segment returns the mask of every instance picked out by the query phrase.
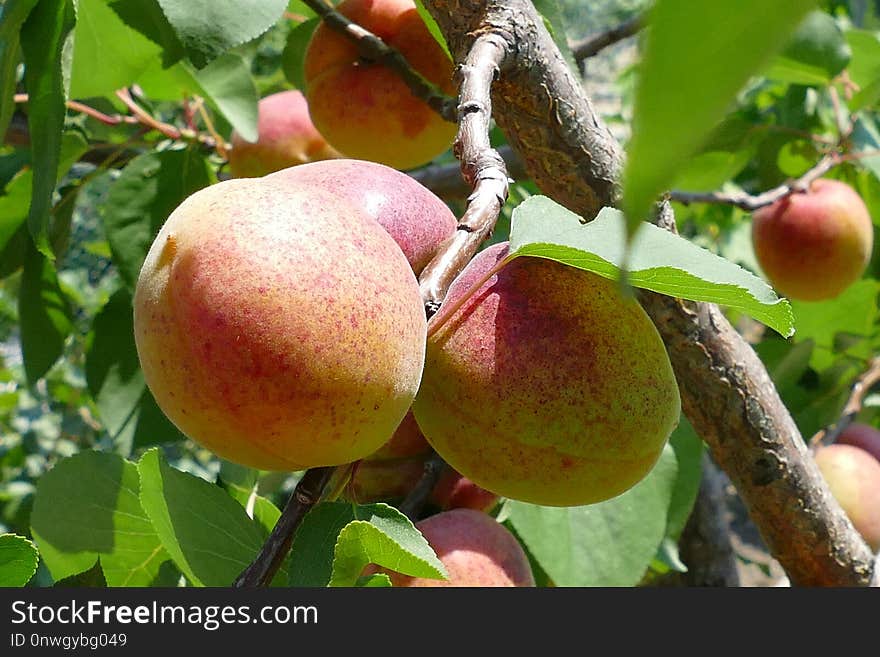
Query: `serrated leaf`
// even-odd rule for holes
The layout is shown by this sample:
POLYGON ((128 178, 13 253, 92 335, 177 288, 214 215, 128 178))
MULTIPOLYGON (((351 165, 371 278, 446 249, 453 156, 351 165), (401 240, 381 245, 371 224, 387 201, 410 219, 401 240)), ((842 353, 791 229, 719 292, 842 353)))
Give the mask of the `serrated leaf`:
POLYGON ((22 587, 29 581, 36 571, 39 559, 38 551, 32 542, 25 537, 10 533, 0 534, 0 588, 9 587, 22 587))
POLYGON ((150 522, 140 505, 137 466, 115 454, 86 450, 59 462, 39 479, 31 520, 32 533, 45 563, 56 581, 88 570, 99 557, 108 585, 113 586, 146 586, 151 584, 159 572, 161 564, 168 559, 150 522))
POLYGON ((47 372, 63 352, 65 340, 73 329, 69 304, 59 284, 54 264, 29 243, 26 252, 18 302, 21 333, 21 346, 27 381, 32 385, 47 372))
POLYGON ((509 500, 505 506, 509 514, 507 520, 544 571, 557 586, 633 586, 639 582, 655 555, 666 534, 668 508, 673 492, 677 471, 675 455, 671 446, 666 445, 657 464, 647 477, 622 495, 598 504, 575 507, 545 507, 509 500))
POLYGON ((62 52, 67 37, 75 24, 75 13, 72 0, 41 0, 31 12, 21 29, 21 45, 25 63, 25 83, 29 94, 28 119, 34 175, 28 221, 29 230, 39 251, 48 258, 54 258, 48 234, 52 195, 57 181, 66 108, 65 76, 62 63, 62 52))
MULTIPOLYGON (((263 534, 255 522, 247 516, 243 508, 220 488, 197 477, 171 467, 156 448, 144 454, 138 465, 141 485, 141 504, 152 522, 163 545, 178 568, 197 586, 229 586, 257 555, 263 543, 263 534)), ((282 582, 287 579, 287 573, 281 569, 276 577, 282 582)))
POLYGON ((137 355, 133 329, 132 300, 130 293, 123 289, 113 294, 104 307, 94 318, 92 328, 93 335, 87 349, 85 370, 86 382, 99 410, 101 420, 121 454, 129 454, 134 448, 183 439, 182 435, 158 408, 145 383, 137 355))
POLYGON ((335 546, 330 586, 347 587, 354 586, 367 565, 372 563, 409 576, 436 579, 446 579, 447 574, 443 565, 425 539, 408 518, 393 507, 381 504, 357 506, 355 510, 356 519, 347 524, 340 532, 335 546))
POLYGON ((305 89, 306 86, 303 65, 305 53, 312 35, 321 21, 318 17, 304 21, 290 30, 281 57, 281 65, 286 79, 297 89, 305 89))
POLYGON ((257 141, 258 93, 248 66, 240 56, 230 53, 219 57, 200 70, 194 73, 194 78, 199 84, 207 100, 217 108, 238 133, 248 141, 257 141))
POLYGON ((378 573, 370 575, 358 579, 355 585, 356 587, 385 588, 393 586, 388 575, 384 573, 378 573))
POLYGON ((635 94, 632 129, 623 181, 624 205, 631 234, 647 216, 658 195, 669 187, 682 167, 700 147, 713 127, 722 117, 738 91, 780 49, 803 18, 816 4, 815 0, 741 0, 737 2, 692 2, 688 0, 657 0, 650 12, 644 52, 635 94))
POLYGON ((763 73, 766 77, 794 84, 815 85, 827 84, 849 63, 851 51, 843 34, 833 17, 822 11, 812 11, 801 23, 786 44, 783 50, 763 73))
POLYGON ((73 57, 70 76, 70 93, 72 97, 83 98, 110 95, 117 89, 131 85, 159 56, 162 51, 160 47, 126 24, 105 0, 77 0, 77 22, 74 33, 73 57))
POLYGON ((101 210, 101 216, 115 264, 128 287, 133 290, 147 252, 159 229, 174 209, 191 194, 213 182, 213 175, 204 157, 192 149, 145 153, 131 161, 111 186, 101 210))
POLYGON ((20 29, 38 0, 8 0, 0 6, 0 136, 5 135, 14 110, 14 102, 13 97, 15 89, 16 77, 15 73, 19 61, 20 29))
POLYGON ((626 254, 626 230, 622 213, 605 207, 593 221, 584 225, 579 217, 546 197, 534 195, 518 206, 513 213, 509 253, 515 256, 530 256, 547 258, 590 271, 610 279, 617 279, 627 256, 628 282, 634 286, 685 299, 717 303, 736 309, 762 322, 787 338, 794 330, 790 306, 786 300, 780 299, 764 281, 737 265, 661 228, 645 223, 635 236, 630 253, 626 254))
POLYGON ((174 29, 194 65, 200 68, 232 48, 255 38, 265 32, 279 20, 287 6, 287 0, 158 0, 163 12, 174 29))

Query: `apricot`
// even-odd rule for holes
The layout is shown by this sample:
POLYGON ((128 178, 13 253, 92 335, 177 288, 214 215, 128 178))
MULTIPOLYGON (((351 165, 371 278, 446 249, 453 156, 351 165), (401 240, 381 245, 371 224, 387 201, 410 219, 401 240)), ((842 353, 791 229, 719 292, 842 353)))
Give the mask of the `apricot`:
POLYGON ((680 396, 666 350, 654 325, 636 301, 622 297, 616 282, 549 260, 521 256, 506 263, 508 243, 497 244, 479 253, 453 283, 439 312, 431 319, 422 384, 413 405, 414 415, 427 440, 447 463, 477 485, 499 495, 540 505, 563 506, 590 504, 614 497, 637 483, 652 469, 680 416, 680 396))
POLYGON ((392 502, 402 499, 416 486, 424 472, 424 460, 418 457, 391 459, 377 461, 363 460, 358 463, 346 490, 346 497, 355 502, 363 504, 381 501, 392 502))
POLYGON ((430 501, 442 510, 461 508, 471 509, 484 512, 490 512, 500 500, 499 496, 478 486, 452 468, 447 467, 441 475, 431 493, 430 501))
POLYGON ((408 458, 426 455, 431 448, 429 444, 425 439, 415 420, 414 416, 410 410, 387 442, 375 452, 364 458, 368 461, 381 461, 408 458))
POLYGON ((230 140, 229 165, 232 177, 260 177, 275 171, 313 161, 340 157, 339 153, 331 147, 313 125, 309 115, 308 104, 303 94, 297 90, 289 90, 263 97, 258 104, 258 137, 256 142, 248 142, 233 130, 230 140))
POLYGON ((818 449, 815 454, 815 462, 826 481, 831 492, 851 521, 853 526, 863 537, 873 551, 880 551, 880 463, 871 454, 855 446, 843 444, 834 444, 818 449))
MULTIPOLYGON (((382 63, 363 59, 353 41, 322 23, 314 32, 304 56, 304 73, 312 120, 331 145, 349 157, 376 161, 398 169, 408 169, 424 164, 450 148, 457 126, 444 120, 422 100, 413 95, 399 75, 382 63)), ((388 45, 398 50, 416 71, 448 95, 454 95, 453 63, 428 30, 412 0, 346 0, 335 8, 351 20, 377 35, 388 45)))
POLYGON ((793 299, 815 301, 835 298, 862 275, 870 259, 873 245, 873 226, 867 207, 859 195, 846 183, 828 179, 820 179, 813 182, 806 193, 794 193, 753 213, 752 238, 757 260, 771 284, 782 294, 793 299))
POLYGON ((861 448, 872 455, 876 459, 880 462, 880 430, 870 425, 859 423, 851 423, 841 432, 836 441, 839 444, 846 444, 861 448))
POLYGON ((456 231, 457 220, 447 205, 429 190, 406 174, 384 165, 361 160, 340 159, 302 165, 272 174, 267 179, 292 188, 314 185, 322 186, 360 207, 383 226, 397 242, 409 261, 416 275, 420 274, 443 242, 456 231))
POLYGON ((386 231, 359 206, 351 204, 320 185, 283 189, 260 178, 227 180, 194 193, 172 212, 152 244, 138 279, 134 299, 134 332, 145 380, 161 409, 184 434, 230 461, 265 470, 295 470, 348 463, 372 453, 387 441, 406 413, 417 390, 423 366, 426 322, 417 282, 402 251, 386 231))
POLYGON ((417 578, 386 571, 394 586, 403 587, 534 587, 535 582, 527 556, 516 538, 503 526, 486 514, 469 509, 455 509, 434 515, 420 521, 416 525, 447 570, 448 580, 417 578))

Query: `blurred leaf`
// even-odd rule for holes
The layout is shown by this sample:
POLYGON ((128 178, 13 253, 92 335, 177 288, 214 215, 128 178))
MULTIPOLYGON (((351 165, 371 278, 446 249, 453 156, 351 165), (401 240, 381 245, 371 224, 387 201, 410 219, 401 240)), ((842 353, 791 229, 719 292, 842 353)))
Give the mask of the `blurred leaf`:
POLYGON ((702 457, 704 449, 703 443, 687 419, 682 415, 681 421, 670 437, 670 444, 675 454, 677 473, 669 505, 666 534, 667 538, 677 541, 687 522, 697 496, 702 476, 702 457))
POLYGON ((128 287, 134 289, 142 264, 156 234, 173 210, 192 193, 214 182, 213 175, 204 157, 192 149, 144 153, 131 161, 111 186, 101 210, 101 215, 115 264, 128 287))
POLYGON ((355 519, 348 523, 340 532, 335 546, 331 578, 328 586, 341 587, 354 586, 366 566, 372 563, 406 575, 435 579, 445 579, 447 575, 443 565, 425 539, 409 519, 393 507, 381 503, 353 507, 355 519))
POLYGON ((430 33, 448 56, 452 59, 452 56, 450 52, 444 36, 435 20, 428 10, 425 8, 422 0, 414 0, 419 14, 425 23, 430 33))
POLYGON ((20 29, 38 0, 6 0, 5 4, 0 4, 0 136, 5 135, 15 107, 13 99, 16 81, 16 69, 19 62, 20 29))
MULTIPOLYGON (((179 471, 169 465, 157 449, 151 449, 141 458, 138 467, 140 473, 142 506, 151 519, 163 545, 177 566, 194 585, 201 586, 229 586, 257 555, 263 543, 263 535, 256 523, 246 515, 241 506, 220 488, 193 475, 179 471)), ((287 572, 280 571, 276 578, 287 579, 287 572)))
POLYGON ((126 25, 136 30, 153 42, 161 47, 162 55, 162 66, 167 68, 185 56, 184 48, 156 0, 111 0, 110 6, 126 25))
POLYGON ((9 533, 0 534, 0 587, 22 587, 29 581, 36 571, 39 559, 37 549, 31 541, 24 537, 9 533))
POLYGON ((622 495, 598 504, 574 507, 545 507, 509 500, 504 504, 509 514, 508 521, 556 586, 634 586, 640 581, 666 535, 668 511, 675 486, 677 471, 675 454, 671 446, 667 445, 654 469, 644 479, 622 495))
POLYGON ((51 261, 29 245, 25 258, 18 303, 21 331, 21 346, 27 380, 32 385, 47 372, 63 352, 65 340, 73 328, 70 311, 66 297, 60 287, 54 265, 51 261))
POLYGON ((692 2, 688 0, 657 0, 649 16, 649 28, 637 85, 632 125, 632 134, 623 181, 626 216, 630 235, 647 216, 656 197, 671 185, 680 169, 699 148, 712 128, 722 117, 738 91, 785 42, 801 20, 816 4, 815 0, 741 0, 737 2, 692 2))
MULTIPOLYGON (((873 117, 862 115, 856 121, 850 138, 856 153, 863 152, 870 152, 877 153, 880 149, 880 132, 873 117)), ((871 171, 876 178, 880 180, 880 154, 867 157, 861 157, 858 161, 860 165, 871 171)), ((874 218, 875 222, 879 218, 874 218)))
POLYGON ((152 583, 162 564, 168 558, 150 521, 140 506, 138 473, 136 465, 114 454, 87 450, 60 461, 39 479, 36 498, 31 517, 31 528, 42 557, 53 577, 57 580, 88 570, 99 557, 108 585, 113 586, 146 586, 152 583))
POLYGON ((305 52, 312 35, 322 20, 316 17, 305 21, 294 27, 289 33, 281 57, 281 64, 285 77, 295 88, 304 90, 306 86, 303 65, 305 52))
POLYGON ((714 191, 741 172, 755 154, 751 148, 735 151, 711 151, 697 154, 684 165, 676 178, 674 185, 675 189, 698 192, 703 191, 714 191))
POLYGON ((848 69, 849 78, 859 86, 859 90, 849 102, 850 110, 855 111, 876 104, 880 99, 880 37, 872 31, 852 29, 846 32, 846 39, 852 51, 852 56, 848 69))
POLYGON ((67 37, 75 22, 75 12, 72 0, 40 0, 28 17, 21 30, 21 43, 25 64, 25 82, 29 96, 27 112, 34 172, 31 201, 28 218, 28 225, 38 250, 47 257, 54 258, 48 236, 49 214, 58 173, 66 105, 65 76, 62 64, 62 52, 67 37))
POLYGON ((850 60, 851 50, 843 34, 833 17, 823 11, 816 10, 810 13, 798 27, 786 44, 783 50, 763 74, 769 78, 794 84, 813 85, 822 85, 827 84, 846 67, 850 60))
POLYGON ((287 6, 287 0, 157 0, 163 12, 176 32, 193 64, 199 69, 230 49, 253 39, 264 33, 280 19, 287 6))
POLYGON ((257 141, 258 93, 248 66, 240 56, 233 54, 225 54, 216 59, 202 69, 194 73, 194 77, 201 87, 207 100, 215 106, 235 129, 240 134, 248 141, 257 141))
POLYGON ((110 95, 117 89, 131 85, 143 71, 148 68, 161 52, 160 47, 127 25, 105 0, 77 0, 77 22, 74 32, 74 42, 70 84, 70 95, 76 98, 110 95))
POLYGON ((116 292, 93 321, 93 336, 86 353, 85 375, 88 386, 97 406, 103 423, 121 454, 130 454, 134 448, 183 439, 182 435, 158 408, 145 383, 139 362, 134 338, 132 300, 128 291, 123 289, 116 292))
POLYGON ((559 0, 534 0, 533 4, 539 13, 543 18, 553 39, 570 69, 574 72, 578 72, 578 66, 575 60, 568 42, 567 35, 559 0))
MULTIPOLYGON (((786 337, 793 332, 791 312, 787 301, 778 298, 765 282, 739 266, 704 249, 683 238, 644 222, 632 244, 628 263, 628 282, 634 286, 685 299, 718 303, 739 310, 764 323, 786 337)), ((625 257, 626 230, 621 212, 605 207, 593 221, 583 224, 579 217, 545 196, 533 196, 514 209, 509 252, 514 255, 543 257, 593 272, 610 279, 617 279, 625 257)))
POLYGON ((781 172, 790 177, 795 178, 801 176, 808 170, 815 165, 820 156, 814 144, 810 141, 797 139, 790 141, 783 146, 779 151, 777 155, 777 166, 781 172))

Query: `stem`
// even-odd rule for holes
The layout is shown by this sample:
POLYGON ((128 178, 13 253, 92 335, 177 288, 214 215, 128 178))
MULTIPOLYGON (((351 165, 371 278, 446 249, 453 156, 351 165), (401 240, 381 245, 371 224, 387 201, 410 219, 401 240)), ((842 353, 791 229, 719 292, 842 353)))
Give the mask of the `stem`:
POLYGON ((638 13, 618 25, 570 44, 570 48, 576 62, 583 66, 583 61, 596 55, 604 49, 639 32, 646 24, 645 17, 638 13))
POLYGON ((424 472, 419 481, 399 505, 397 509, 415 523, 418 516, 431 494, 445 468, 449 467, 439 455, 432 451, 431 455, 424 461, 424 472))
POLYGON ((811 449, 815 450, 820 447, 832 444, 845 429, 850 425, 861 410, 865 398, 873 386, 880 382, 880 356, 876 356, 869 361, 868 367, 853 383, 850 394, 843 408, 841 416, 837 422, 817 432, 809 441, 811 449))

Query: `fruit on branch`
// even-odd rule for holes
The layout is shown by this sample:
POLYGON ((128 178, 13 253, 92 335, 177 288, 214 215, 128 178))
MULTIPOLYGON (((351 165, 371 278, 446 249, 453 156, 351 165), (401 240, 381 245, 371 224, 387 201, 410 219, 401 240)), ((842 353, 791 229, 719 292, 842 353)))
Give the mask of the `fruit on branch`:
POLYGON ((406 174, 387 166, 368 161, 344 159, 313 163, 280 171, 266 178, 290 188, 313 185, 322 186, 358 206, 386 228, 406 255, 414 271, 418 275, 434 255, 441 244, 455 232, 457 224, 456 218, 446 204, 429 190, 406 174))
POLYGON ((381 460, 363 460, 359 462, 345 491, 346 498, 358 503, 366 504, 380 501, 395 502, 404 498, 418 483, 424 472, 424 459, 419 457, 381 460))
MULTIPOLYGON (((349 157, 372 160, 400 169, 408 169, 425 164, 448 149, 456 132, 456 126, 444 120, 422 100, 413 95, 398 73, 382 62, 366 60, 353 40, 322 23, 313 34, 304 56, 304 73, 312 119, 319 130, 334 147, 349 157)), ((346 0, 335 8, 352 21, 372 32, 401 53, 412 68, 448 95, 454 94, 452 61, 430 33, 412 0, 346 0)))
POLYGON ((414 415, 409 411, 388 441, 377 451, 364 458, 368 461, 381 461, 406 458, 426 455, 431 448, 429 444, 425 439, 415 420, 414 415))
POLYGON ((873 551, 880 551, 880 463, 872 455, 858 447, 844 444, 833 444, 818 449, 815 454, 815 461, 833 495, 849 518, 855 528, 863 537, 873 551))
POLYGON ((534 587, 535 582, 527 556, 516 538, 502 525, 486 514, 469 509, 455 509, 434 515, 420 521, 416 525, 447 570, 449 580, 442 580, 410 577, 386 570, 394 586, 403 587, 534 587))
POLYGON ((259 177, 228 180, 196 192, 175 209, 157 235, 137 280, 134 302, 135 339, 145 379, 160 407, 183 433, 228 460, 261 469, 286 471, 352 462, 372 453, 387 441, 408 410, 417 389, 423 367, 426 322, 415 276, 398 245, 362 206, 353 205, 320 184, 284 189, 259 177))
POLYGON ((440 477, 430 495, 430 502, 443 510, 463 508, 486 512, 491 511, 499 501, 499 496, 478 486, 452 468, 447 466, 440 477))
POLYGON ((340 157, 339 153, 332 148, 314 126, 310 118, 307 101, 299 90, 288 90, 267 96, 260 100, 258 106, 258 138, 256 142, 248 142, 233 130, 230 140, 229 165, 232 177, 260 177, 272 172, 308 162, 340 157))
POLYGON ((836 441, 837 443, 851 445, 862 449, 869 453, 880 462, 880 430, 870 425, 859 423, 851 423, 841 432, 836 441))
POLYGON ((652 469, 681 413, 677 384, 664 346, 648 316, 635 301, 622 298, 616 282, 549 260, 525 257, 514 259, 495 272, 509 251, 505 242, 480 252, 453 283, 438 314, 431 319, 423 380, 412 409, 422 431, 437 452, 455 469, 478 485, 499 495, 542 505, 564 506, 588 504, 615 497, 642 479, 652 469), (469 291, 491 274, 470 297, 469 291))
POLYGON ((794 193, 768 206, 759 209, 753 214, 752 233, 753 245, 758 262, 772 285, 781 293, 794 299, 813 301, 835 298, 862 275, 871 257, 873 242, 873 225, 867 208, 861 197, 848 185, 837 180, 820 179, 813 182, 806 193, 794 193))

